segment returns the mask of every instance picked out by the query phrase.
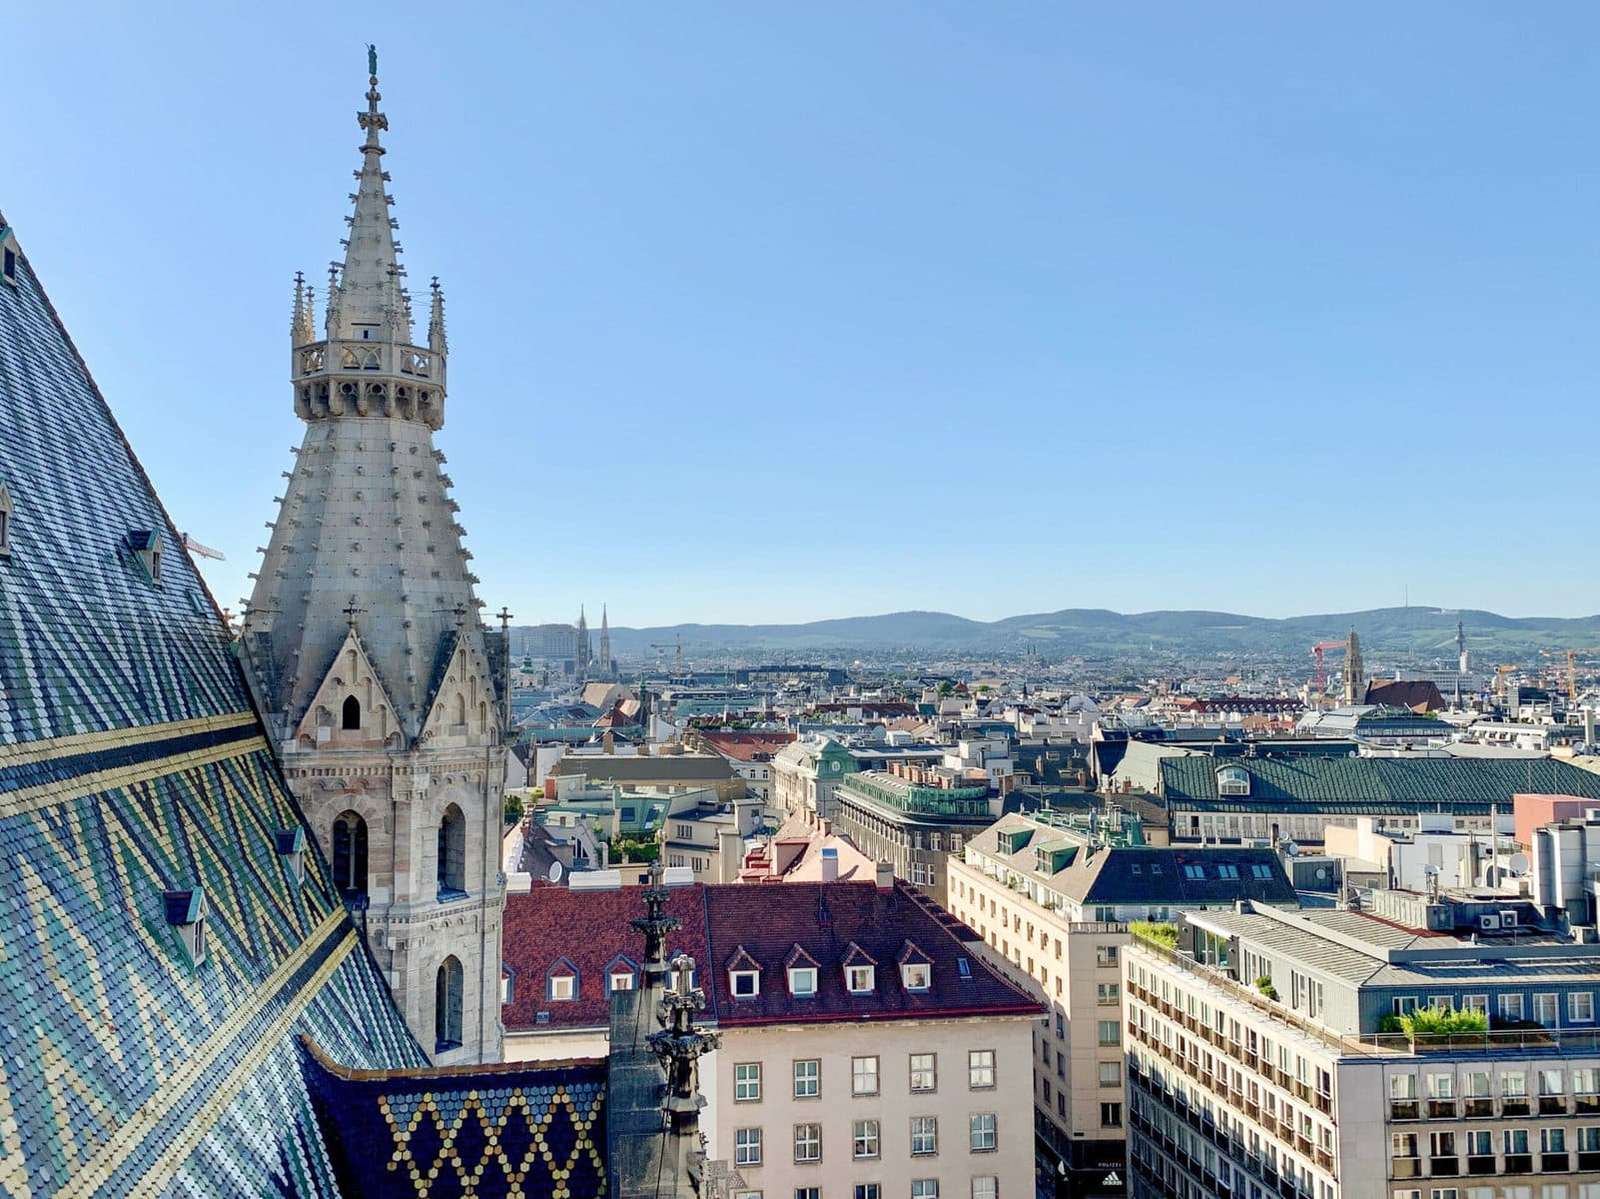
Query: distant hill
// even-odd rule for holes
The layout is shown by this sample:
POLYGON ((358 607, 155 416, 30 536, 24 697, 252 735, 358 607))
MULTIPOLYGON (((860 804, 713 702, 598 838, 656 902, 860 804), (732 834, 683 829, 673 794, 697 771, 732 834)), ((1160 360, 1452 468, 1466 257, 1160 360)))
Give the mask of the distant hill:
POLYGON ((1560 651, 1600 646, 1600 615, 1580 618, 1508 617, 1489 612, 1412 606, 1274 619, 1211 611, 1160 611, 1126 614, 1100 609, 1072 609, 1014 616, 986 623, 942 612, 911 611, 792 624, 742 625, 683 625, 643 628, 613 627, 613 652, 625 656, 649 655, 651 643, 673 645, 680 636, 687 652, 742 649, 781 652, 839 650, 967 652, 1015 651, 1031 645, 1050 658, 1120 654, 1176 654, 1241 653, 1304 656, 1316 641, 1343 638, 1353 626, 1368 653, 1454 659, 1456 622, 1462 621, 1477 666, 1526 658, 1543 649, 1560 651))

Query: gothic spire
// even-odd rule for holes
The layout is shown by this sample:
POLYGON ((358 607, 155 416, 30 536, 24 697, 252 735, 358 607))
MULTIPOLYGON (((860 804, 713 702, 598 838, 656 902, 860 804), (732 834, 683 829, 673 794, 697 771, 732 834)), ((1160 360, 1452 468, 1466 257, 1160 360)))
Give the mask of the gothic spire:
POLYGON ((335 298, 330 296, 330 307, 337 307, 338 329, 330 327, 330 336, 410 343, 409 306, 402 292, 402 275, 394 233, 396 223, 388 213, 392 198, 384 190, 388 176, 382 167, 383 148, 378 134, 389 127, 386 115, 380 111, 375 47, 368 45, 369 86, 366 111, 357 113, 358 126, 365 131, 360 169, 355 172, 359 189, 353 194, 354 214, 347 218, 350 228, 335 298))
POLYGON ((430 319, 428 335, 429 339, 429 348, 436 354, 448 353, 448 345, 445 325, 443 293, 436 275, 431 280, 431 300, 430 319))

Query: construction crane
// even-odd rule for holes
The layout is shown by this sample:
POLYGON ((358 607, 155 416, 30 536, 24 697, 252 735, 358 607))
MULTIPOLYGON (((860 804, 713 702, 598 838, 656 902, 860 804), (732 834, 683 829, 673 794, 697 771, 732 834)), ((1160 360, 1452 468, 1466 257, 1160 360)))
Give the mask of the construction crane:
POLYGON ((182 533, 183 544, 186 550, 195 555, 216 560, 225 560, 224 554, 220 551, 207 546, 194 539, 188 533, 182 533))
POLYGON ((1317 643, 1311 648, 1315 663, 1311 684, 1311 688, 1313 696, 1320 696, 1325 692, 1327 679, 1326 672, 1325 652, 1329 650, 1347 651, 1349 643, 1345 640, 1330 640, 1317 643))
POLYGON ((1587 655, 1600 652, 1600 647, 1587 647, 1589 648, 1571 649, 1566 650, 1566 687, 1569 704, 1576 707, 1578 700, 1578 695, 1576 669, 1576 657, 1581 654, 1587 655))

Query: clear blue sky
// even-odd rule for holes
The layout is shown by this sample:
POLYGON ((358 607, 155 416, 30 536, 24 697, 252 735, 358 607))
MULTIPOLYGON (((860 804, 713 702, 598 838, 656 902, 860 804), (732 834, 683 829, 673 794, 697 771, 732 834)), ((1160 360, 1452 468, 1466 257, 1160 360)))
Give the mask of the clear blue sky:
POLYGON ((1070 606, 1223 608, 1279 616, 1414 602, 1569 616, 1600 610, 1600 560, 1591 549, 1600 318, 1600 7, 1592 4, 737 4, 299 5, 23 5, 8 14, 0 200, 179 525, 229 556, 207 568, 224 603, 244 594, 300 432, 287 382, 290 279, 298 267, 323 284, 353 188, 366 40, 379 42, 393 194, 414 290, 436 272, 447 288, 452 352, 445 449, 486 602, 538 622, 608 602, 619 624, 806 619, 922 606, 983 618, 1070 606))

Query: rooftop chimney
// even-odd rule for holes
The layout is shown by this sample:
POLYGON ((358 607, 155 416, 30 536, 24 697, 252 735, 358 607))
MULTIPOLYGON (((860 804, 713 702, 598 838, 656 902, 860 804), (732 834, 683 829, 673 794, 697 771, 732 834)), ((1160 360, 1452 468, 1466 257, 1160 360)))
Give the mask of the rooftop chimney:
POLYGON ((892 890, 894 886, 894 872, 892 863, 885 861, 880 861, 875 864, 875 885, 880 890, 892 890))

